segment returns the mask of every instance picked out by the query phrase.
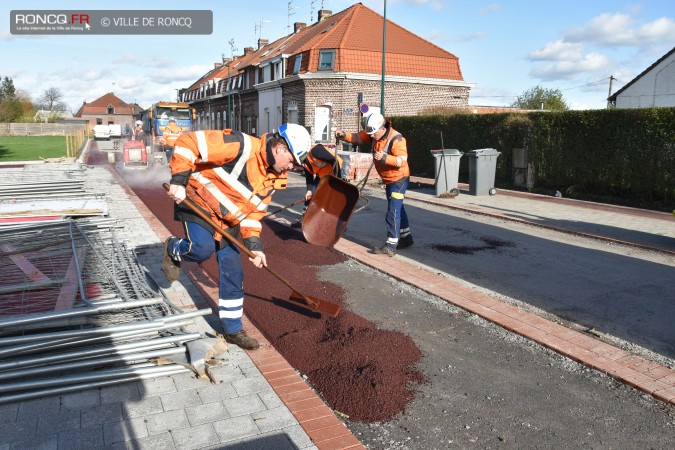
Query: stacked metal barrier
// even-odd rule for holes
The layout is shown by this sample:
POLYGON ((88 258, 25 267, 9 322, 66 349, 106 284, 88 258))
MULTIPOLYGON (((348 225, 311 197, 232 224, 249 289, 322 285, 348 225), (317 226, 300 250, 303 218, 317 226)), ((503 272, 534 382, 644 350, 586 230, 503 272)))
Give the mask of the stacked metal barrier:
POLYGON ((7 226, 0 228, 0 369, 0 404, 153 377, 166 376, 188 371, 184 365, 175 364, 157 365, 157 359, 186 359, 185 343, 201 338, 200 333, 189 333, 183 328, 192 324, 195 317, 211 313, 210 309, 184 313, 162 297, 161 292, 149 284, 147 276, 138 264, 132 251, 116 238, 112 226, 102 226, 101 219, 7 226))

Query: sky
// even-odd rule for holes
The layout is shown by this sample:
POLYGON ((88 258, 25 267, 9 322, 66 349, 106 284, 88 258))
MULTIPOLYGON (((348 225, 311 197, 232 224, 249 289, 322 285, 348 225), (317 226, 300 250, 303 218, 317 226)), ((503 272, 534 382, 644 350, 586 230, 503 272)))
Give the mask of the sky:
MULTIPOLYGON (((464 0, 386 0, 386 15, 388 19, 458 57, 464 81, 473 84, 469 99, 470 105, 491 106, 509 106, 517 97, 535 86, 560 90, 571 109, 605 109, 612 76, 612 93, 624 86, 675 46, 675 3, 671 0, 616 1, 594 0, 553 2, 537 0, 468 1, 464 0)), ((127 1, 23 0, 18 8, 29 10, 175 10, 188 9, 213 11, 213 33, 208 35, 58 35, 36 36, 11 35, 9 28, 11 6, 4 2, 0 14, 0 77, 12 77, 15 87, 36 99, 49 87, 60 89, 70 112, 75 112, 83 104, 110 92, 129 103, 136 103, 145 108, 159 100, 175 100, 178 89, 188 87, 224 57, 242 54, 245 47, 257 47, 258 37, 272 41, 292 32, 294 22, 315 23, 320 8, 338 13, 356 2, 345 0, 292 0, 202 1, 147 0, 143 3, 127 1)), ((362 0, 362 4, 383 15, 385 0, 362 0)))

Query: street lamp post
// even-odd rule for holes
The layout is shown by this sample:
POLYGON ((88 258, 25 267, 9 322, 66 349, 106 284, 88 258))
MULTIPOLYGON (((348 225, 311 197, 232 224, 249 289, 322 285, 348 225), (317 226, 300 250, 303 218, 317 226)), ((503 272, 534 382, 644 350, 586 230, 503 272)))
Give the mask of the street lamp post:
POLYGON ((381 113, 384 117, 385 111, 385 72, 386 50, 386 8, 387 2, 384 0, 384 7, 383 30, 382 53, 381 86, 381 113))

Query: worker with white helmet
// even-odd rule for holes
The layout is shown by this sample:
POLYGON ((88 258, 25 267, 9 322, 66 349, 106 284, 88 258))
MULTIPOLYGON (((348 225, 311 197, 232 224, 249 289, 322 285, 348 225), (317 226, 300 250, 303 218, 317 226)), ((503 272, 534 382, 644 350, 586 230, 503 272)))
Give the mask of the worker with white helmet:
POLYGON ((388 207, 386 218, 387 239, 384 245, 373 249, 373 253, 394 256, 397 250, 413 245, 413 240, 407 215, 403 204, 410 177, 410 171, 407 161, 408 155, 406 141, 404 137, 392 127, 391 121, 385 119, 381 113, 373 113, 366 117, 365 129, 358 133, 352 133, 341 131, 336 132, 336 139, 356 144, 371 143, 374 163, 377 171, 385 184, 388 207))
POLYGON ((238 249, 189 208, 181 204, 188 194, 193 202, 209 215, 213 221, 234 237, 241 233, 245 245, 256 257, 248 259, 259 269, 267 264, 260 235, 262 230, 261 220, 265 215, 274 192, 287 187, 287 171, 295 165, 300 165, 311 146, 311 137, 305 128, 296 124, 283 124, 277 133, 267 133, 258 138, 230 129, 197 131, 181 135, 176 141, 170 165, 172 173, 168 195, 175 203, 173 217, 183 223, 186 238, 171 237, 166 240, 162 269, 169 280, 176 281, 180 272, 180 261, 202 262, 208 259, 215 251, 219 267, 219 312, 226 340, 246 349, 258 349, 258 341, 244 332, 242 328, 243 300, 243 269, 238 249))
POLYGON ((131 137, 131 141, 140 141, 144 142, 145 140, 145 134, 142 128, 143 122, 139 120, 138 119, 135 123, 135 128, 133 132, 131 137))

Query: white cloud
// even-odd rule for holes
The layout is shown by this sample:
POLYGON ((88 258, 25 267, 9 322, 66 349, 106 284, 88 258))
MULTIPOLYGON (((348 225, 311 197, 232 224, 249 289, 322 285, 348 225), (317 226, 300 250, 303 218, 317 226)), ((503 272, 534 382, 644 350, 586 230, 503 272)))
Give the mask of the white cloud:
POLYGON ((564 36, 564 40, 574 42, 581 42, 586 44, 602 46, 629 46, 640 47, 666 41, 675 41, 675 21, 666 17, 659 18, 651 22, 636 26, 633 18, 627 14, 619 13, 604 13, 592 19, 587 25, 569 30, 564 36))
POLYGON ((533 51, 528 54, 528 59, 535 61, 553 61, 578 60, 582 58, 583 52, 583 45, 579 43, 572 43, 561 40, 557 40, 552 42, 547 43, 543 48, 533 51))
POLYGON ((583 74, 606 73, 611 73, 613 67, 613 63, 607 56, 596 53, 589 53, 579 59, 559 61, 555 63, 535 67, 531 69, 530 75, 543 81, 572 80, 583 74))

